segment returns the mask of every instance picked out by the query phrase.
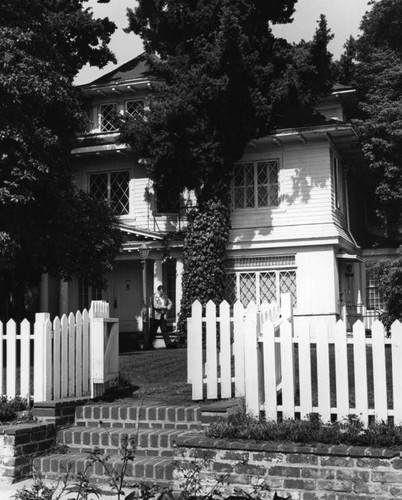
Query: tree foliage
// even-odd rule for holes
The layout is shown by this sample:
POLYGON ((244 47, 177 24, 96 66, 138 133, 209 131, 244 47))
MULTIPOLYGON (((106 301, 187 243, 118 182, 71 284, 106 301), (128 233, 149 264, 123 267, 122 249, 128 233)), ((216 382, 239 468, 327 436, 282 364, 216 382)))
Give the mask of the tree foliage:
POLYGON ((372 179, 371 185, 375 185, 375 197, 380 217, 387 236, 391 242, 397 240, 399 227, 402 223, 402 158, 401 154, 402 120, 402 4, 397 0, 382 0, 378 2, 370 2, 371 10, 364 15, 361 25, 362 34, 357 40, 351 39, 347 42, 344 53, 338 65, 340 79, 342 83, 356 85, 361 103, 362 118, 357 122, 362 133, 363 151, 369 162, 372 179))
MULTIPOLYGON (((366 13, 361 23, 361 36, 356 40, 350 39, 345 48, 345 52, 338 66, 339 73, 342 83, 355 85, 358 91, 362 115, 357 122, 362 135, 363 152, 369 163, 370 171, 365 174, 365 181, 368 188, 368 203, 375 204, 389 246, 396 246, 400 240, 400 232, 402 225, 402 3, 398 0, 370 1, 371 10, 366 13)), ((378 276, 387 311, 382 315, 382 320, 389 326, 393 320, 402 316, 402 303, 400 299, 402 272, 402 261, 400 257, 394 260, 383 261, 378 266, 378 276)))
POLYGON ((15 295, 22 294, 26 283, 36 283, 42 271, 57 273, 68 279, 73 274, 84 274, 95 281, 102 272, 110 268, 112 254, 118 246, 118 237, 112 225, 113 219, 107 208, 101 207, 74 187, 69 157, 78 133, 84 131, 85 121, 81 93, 73 84, 73 78, 86 62, 101 67, 114 58, 107 45, 116 26, 107 19, 94 19, 91 10, 84 8, 85 0, 19 0, 17 4, 10 0, 0 0, 0 255, 14 273, 15 295))
POLYGON ((188 305, 197 298, 219 300, 223 298, 225 253, 220 250, 226 247, 221 238, 216 240, 216 247, 197 245, 206 263, 215 260, 221 271, 207 275, 200 264, 196 269, 191 265, 192 252, 187 246, 204 240, 211 231, 221 235, 228 241, 230 219, 228 215, 230 177, 235 163, 241 158, 245 145, 252 139, 266 135, 273 127, 285 124, 291 126, 316 120, 311 105, 331 86, 330 55, 327 50, 327 44, 331 36, 323 16, 320 21, 313 41, 293 45, 274 37, 271 30, 272 24, 290 22, 296 0, 255 1, 235 0, 140 0, 137 7, 129 12, 129 29, 140 35, 149 54, 158 53, 160 61, 150 58, 153 73, 162 81, 151 96, 147 119, 142 122, 127 119, 123 125, 120 140, 130 145, 138 157, 147 159, 148 173, 158 186, 173 196, 178 196, 184 188, 194 189, 197 196, 198 212, 189 227, 184 250, 184 278, 182 315, 188 315, 188 305))

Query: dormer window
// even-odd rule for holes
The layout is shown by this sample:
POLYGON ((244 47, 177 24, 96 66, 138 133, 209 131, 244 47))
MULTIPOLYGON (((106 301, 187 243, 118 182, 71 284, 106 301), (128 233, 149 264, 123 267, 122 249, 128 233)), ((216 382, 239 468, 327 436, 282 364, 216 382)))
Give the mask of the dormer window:
POLYGON ((145 113, 145 108, 144 101, 142 100, 133 100, 131 101, 127 101, 126 106, 126 114, 135 119, 144 119, 145 113))
POLYGON ((113 132, 118 130, 118 109, 116 103, 109 103, 101 105, 100 110, 100 128, 101 132, 113 132))
POLYGON ((243 208, 251 208, 274 207, 279 205, 279 186, 278 182, 279 162, 278 158, 268 160, 244 163, 236 166, 233 182, 232 197, 234 209, 243 208))

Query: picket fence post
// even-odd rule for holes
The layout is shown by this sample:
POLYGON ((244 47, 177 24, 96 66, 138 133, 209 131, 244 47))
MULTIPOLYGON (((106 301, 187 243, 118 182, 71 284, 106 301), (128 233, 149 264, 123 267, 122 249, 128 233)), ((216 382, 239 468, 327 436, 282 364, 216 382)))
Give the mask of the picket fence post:
POLYGON ((250 302, 246 309, 244 325, 245 338, 244 339, 244 348, 245 366, 247 370, 245 381, 245 402, 247 411, 256 416, 259 416, 260 406, 260 400, 259 396, 260 392, 259 381, 258 352, 258 343, 257 338, 258 332, 257 327, 258 323, 257 318, 257 306, 252 302, 250 302))
POLYGON ((118 320, 109 318, 109 305, 103 301, 92 301, 90 312, 90 334, 91 356, 91 399, 102 394, 107 386, 117 381, 118 373, 118 353, 119 349, 118 338, 118 320))
POLYGON ((232 394, 231 360, 231 350, 230 317, 230 306, 225 300, 219 305, 220 329, 220 356, 221 378, 221 391, 220 398, 231 398, 232 394))
POLYGON ((16 394, 16 376, 15 376, 17 364, 16 363, 16 324, 14 320, 9 320, 7 323, 7 338, 6 345, 7 367, 6 371, 7 381, 7 395, 11 398, 15 398, 16 394))
POLYGON ((399 321, 395 321, 391 326, 391 342, 392 357, 393 361, 392 366, 393 394, 394 418, 395 425, 402 425, 402 323, 399 321), (394 360, 399 360, 399 362, 394 362, 394 360))
POLYGON ((28 399, 31 395, 30 383, 31 379, 30 368, 30 324, 28 320, 24 319, 21 324, 20 351, 21 355, 20 362, 20 393, 22 397, 28 399))
POLYGON ((343 320, 339 320, 336 325, 334 342, 335 344, 335 360, 336 382, 337 419, 341 420, 349 415, 349 388, 348 377, 345 381, 345 374, 348 374, 347 342, 347 336, 346 325, 343 320))
POLYGON ((263 329, 262 333, 263 337, 263 351, 264 373, 264 380, 265 396, 264 407, 265 415, 267 420, 277 420, 277 392, 276 369, 275 329, 274 325, 271 321, 267 320, 263 325, 263 329))
POLYGON ((215 303, 210 300, 206 306, 206 370, 207 396, 208 399, 218 399, 218 370, 217 347, 217 332, 216 309, 215 303))
POLYGON ((188 340, 190 343, 188 349, 189 362, 188 363, 189 377, 192 384, 192 400, 203 400, 203 357, 202 334, 202 304, 197 300, 191 305, 191 321, 188 325, 188 340))
POLYGON ((363 422, 367 422, 368 418, 368 400, 367 377, 367 361, 366 348, 365 329, 363 324, 361 321, 357 321, 353 326, 354 367, 355 393, 355 403, 356 413, 363 422))
POLYGON ((46 363, 45 356, 45 323, 50 317, 50 313, 36 313, 35 317, 34 332, 34 402, 41 402, 46 400, 45 387, 45 367, 46 363))
POLYGON ((372 349, 373 371, 374 397, 375 419, 382 421, 387 421, 388 412, 387 403, 386 363, 385 358, 385 330, 383 324, 377 321, 373 324, 372 333, 372 349))
POLYGON ((236 301, 233 310, 234 317, 233 318, 234 323, 233 328, 234 341, 233 345, 234 363, 235 385, 235 397, 243 397, 245 394, 245 362, 244 353, 245 337, 244 314, 244 308, 240 301, 236 301))
POLYGON ((312 374, 311 367, 311 347, 310 328, 308 324, 304 321, 299 324, 297 335, 299 350, 299 367, 300 373, 299 377, 300 391, 300 413, 302 419, 312 412, 313 407, 311 385, 312 374))

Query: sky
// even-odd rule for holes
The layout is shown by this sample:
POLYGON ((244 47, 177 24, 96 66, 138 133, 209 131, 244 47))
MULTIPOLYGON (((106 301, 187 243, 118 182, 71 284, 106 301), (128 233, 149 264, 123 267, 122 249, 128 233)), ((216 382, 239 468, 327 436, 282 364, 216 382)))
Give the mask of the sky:
MULTIPOLYGON (((311 40, 315 32, 320 14, 326 14, 328 25, 335 37, 329 45, 329 50, 334 54, 334 59, 338 59, 343 50, 343 46, 350 35, 358 36, 360 22, 364 14, 368 9, 368 0, 298 0, 292 24, 278 26, 274 26, 274 35, 284 37, 291 42, 297 42, 302 39, 311 40)), ((110 0, 110 4, 99 4, 94 0, 89 0, 85 5, 93 9, 94 17, 108 17, 117 25, 117 29, 111 40, 110 47, 115 54, 118 61, 117 65, 110 64, 101 70, 91 67, 82 68, 74 83, 81 84, 89 83, 102 75, 133 58, 143 52, 142 42, 135 34, 125 34, 123 30, 127 25, 126 12, 127 8, 135 8, 137 0, 110 0)))

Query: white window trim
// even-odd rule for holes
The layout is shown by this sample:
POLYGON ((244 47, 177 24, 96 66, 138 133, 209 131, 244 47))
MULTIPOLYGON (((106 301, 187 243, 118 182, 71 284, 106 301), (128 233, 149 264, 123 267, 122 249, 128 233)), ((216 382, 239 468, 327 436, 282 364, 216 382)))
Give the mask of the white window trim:
POLYGON ((248 164, 254 164, 254 207, 235 207, 235 172, 233 175, 231 185, 231 202, 232 210, 237 211, 241 211, 246 210, 250 211, 273 210, 277 210, 281 207, 280 190, 280 174, 282 166, 282 160, 281 155, 276 155, 271 157, 257 158, 251 158, 245 159, 235 165, 235 169, 240 166, 244 166, 248 164), (274 205, 258 206, 258 184, 257 167, 258 163, 267 162, 271 161, 277 161, 278 166, 277 171, 278 200, 278 203, 274 205))

